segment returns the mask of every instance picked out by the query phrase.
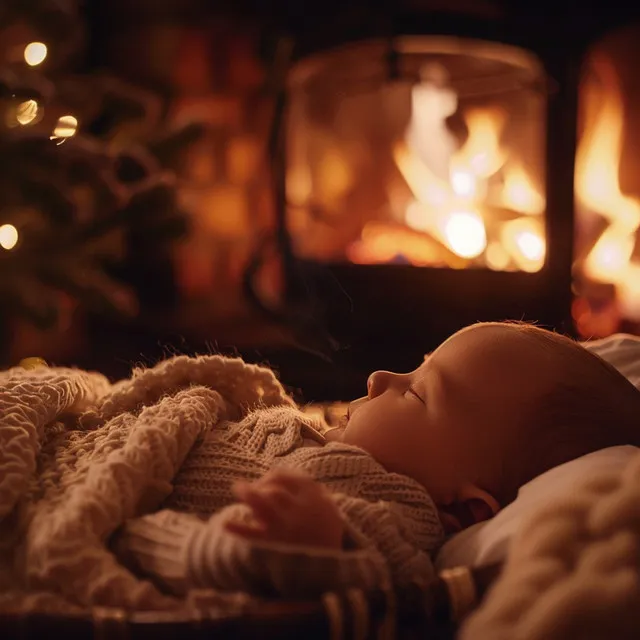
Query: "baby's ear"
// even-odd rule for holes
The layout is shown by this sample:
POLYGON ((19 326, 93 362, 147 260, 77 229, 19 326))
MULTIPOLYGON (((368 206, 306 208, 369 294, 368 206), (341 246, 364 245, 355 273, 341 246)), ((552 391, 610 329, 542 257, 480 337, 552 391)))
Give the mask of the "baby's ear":
POLYGON ((473 485, 467 485, 461 490, 453 503, 439 507, 440 518, 447 534, 456 533, 493 517, 499 510, 499 504, 492 496, 485 491, 473 485))
POLYGON ((500 506, 497 500, 490 494, 486 491, 472 484, 468 484, 463 487, 458 496, 458 501, 466 504, 473 514, 475 522, 479 522, 490 519, 500 511, 500 506))

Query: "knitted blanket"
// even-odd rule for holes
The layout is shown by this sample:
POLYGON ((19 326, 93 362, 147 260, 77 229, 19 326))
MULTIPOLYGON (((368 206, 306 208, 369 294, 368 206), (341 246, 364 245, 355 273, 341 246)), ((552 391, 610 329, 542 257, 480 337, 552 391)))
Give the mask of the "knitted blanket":
POLYGON ((482 607, 470 618, 460 634, 462 640, 602 640, 612 638, 616 640, 636 640, 640 634, 640 454, 625 467, 614 472, 601 472, 585 480, 579 489, 553 500, 524 523, 511 546, 506 566, 500 578, 490 591, 482 607))
MULTIPOLYGON (((233 359, 211 356, 198 358, 176 357, 149 369, 135 371, 132 378, 112 385, 101 375, 68 369, 13 369, 0 373, 0 610, 17 605, 61 612, 103 604, 131 609, 163 609, 183 607, 184 603, 166 596, 119 565, 106 546, 110 534, 127 519, 155 510, 171 490, 171 481, 194 443, 223 420, 237 420, 255 406, 294 405, 271 371, 233 359)), ((461 640, 546 640, 602 638, 637 639, 640 622, 640 457, 623 470, 590 478, 581 489, 544 507, 514 541, 506 568, 479 611, 471 617, 461 631, 461 640)))
POLYGON ((256 406, 294 405, 270 370, 219 356, 192 358, 181 356, 166 361, 153 368, 135 371, 131 379, 113 384, 99 374, 70 369, 42 367, 31 371, 16 368, 0 373, 0 610, 17 604, 59 611, 98 605, 137 609, 167 609, 182 604, 160 593, 151 583, 138 579, 117 562, 106 546, 110 535, 127 519, 155 510, 171 490, 171 481, 194 443, 222 420, 236 420, 256 406))

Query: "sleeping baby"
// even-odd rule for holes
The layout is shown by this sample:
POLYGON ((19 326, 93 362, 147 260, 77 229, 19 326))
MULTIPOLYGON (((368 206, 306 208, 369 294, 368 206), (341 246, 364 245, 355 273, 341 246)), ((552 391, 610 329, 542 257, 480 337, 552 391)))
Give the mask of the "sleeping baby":
POLYGON ((429 581, 434 575, 431 559, 446 536, 492 516, 515 498, 520 487, 546 470, 596 450, 622 444, 640 444, 640 393, 611 366, 570 339, 526 324, 476 324, 455 334, 428 356, 416 370, 402 375, 378 370, 369 377, 367 395, 351 404, 342 425, 327 432, 312 417, 287 407, 257 409, 238 422, 226 422, 200 442, 185 460, 162 511, 129 521, 116 535, 113 548, 123 563, 170 593, 181 595, 197 587, 287 597, 309 597, 327 591, 429 581))

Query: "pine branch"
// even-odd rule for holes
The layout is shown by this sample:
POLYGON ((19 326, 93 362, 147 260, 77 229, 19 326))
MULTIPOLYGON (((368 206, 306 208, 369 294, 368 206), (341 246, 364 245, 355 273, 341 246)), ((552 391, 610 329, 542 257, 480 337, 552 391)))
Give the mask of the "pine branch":
POLYGON ((161 121, 162 104, 156 95, 104 73, 82 76, 65 72, 63 63, 81 40, 82 30, 74 0, 5 0, 0 6, 0 39, 4 27, 20 21, 33 25, 34 33, 46 43, 53 63, 32 68, 14 58, 0 61, 0 186, 0 225, 13 225, 20 237, 17 246, 0 249, 0 312, 6 315, 20 315, 40 326, 56 321, 60 292, 71 295, 87 308, 129 315, 137 313, 135 294, 125 282, 106 275, 106 262, 116 263, 126 255, 127 238, 143 229, 146 245, 162 247, 186 231, 186 220, 176 205, 175 174, 183 150, 202 136, 203 128, 195 123, 178 130, 166 130, 161 121))

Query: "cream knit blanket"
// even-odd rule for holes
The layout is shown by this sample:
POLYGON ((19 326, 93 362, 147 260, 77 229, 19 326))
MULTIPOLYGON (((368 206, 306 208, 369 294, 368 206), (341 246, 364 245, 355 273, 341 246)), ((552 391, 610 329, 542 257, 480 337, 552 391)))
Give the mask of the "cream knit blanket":
MULTIPOLYGON (((238 419, 256 405, 294 404, 269 370, 232 359, 211 356, 198 358, 175 357, 151 369, 136 371, 131 379, 112 385, 101 375, 66 369, 11 370, 0 373, 0 610, 19 605, 60 611, 103 603, 126 608, 149 609, 178 607, 184 604, 166 596, 119 565, 105 545, 109 536, 124 520, 154 510, 170 491, 170 482, 194 443, 222 419, 238 419)), ((514 542, 505 571, 483 605, 461 630, 462 640, 546 640, 639 637, 640 621, 640 457, 623 470, 589 479, 579 491, 555 501, 536 514, 514 542)))
POLYGON ((613 472, 602 472, 585 480, 579 489, 551 501, 524 523, 512 544, 506 566, 500 578, 490 591, 483 606, 469 620, 460 634, 461 640, 635 640, 640 637, 640 454, 624 468, 613 472))
POLYGON ((170 483, 195 441, 223 419, 237 419, 256 406, 294 405, 270 370, 219 356, 189 358, 180 356, 166 361, 153 368, 135 371, 132 378, 112 385, 102 375, 75 370, 43 367, 32 371, 16 368, 0 373, 0 609, 19 605, 61 610, 70 602, 77 606, 103 604, 125 608, 150 609, 177 607, 179 603, 161 594, 148 582, 139 580, 117 562, 106 546, 108 538, 123 521, 155 509, 171 490, 170 483))

